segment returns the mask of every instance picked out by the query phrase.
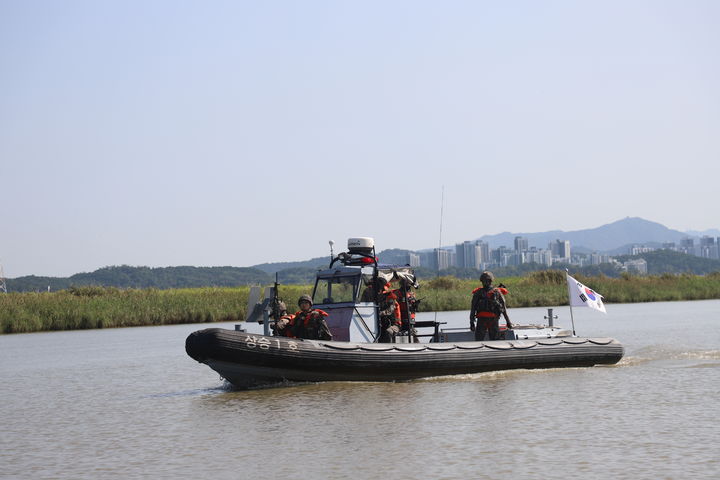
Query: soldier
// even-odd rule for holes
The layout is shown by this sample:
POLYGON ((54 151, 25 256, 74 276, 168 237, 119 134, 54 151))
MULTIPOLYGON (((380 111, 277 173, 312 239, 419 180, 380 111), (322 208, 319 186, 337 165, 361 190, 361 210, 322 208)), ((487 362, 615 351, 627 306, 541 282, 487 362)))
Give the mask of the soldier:
POLYGON ((279 336, 291 336, 291 328, 294 323, 294 314, 288 314, 285 302, 279 301, 277 305, 277 311, 273 311, 271 318, 276 321, 270 325, 274 332, 274 335, 279 336), (275 317, 277 315, 277 320, 275 317))
POLYGON ((328 340, 332 340, 332 335, 327 324, 324 317, 329 315, 321 309, 312 309, 312 298, 306 294, 300 297, 298 301, 299 311, 295 313, 292 323, 289 327, 294 337, 298 338, 328 340))
POLYGON ((501 314, 504 316, 508 329, 512 329, 512 325, 508 316, 504 296, 509 292, 504 286, 493 287, 494 276, 490 271, 485 271, 481 274, 480 279, 482 286, 477 288, 473 291, 470 314, 470 329, 475 332, 475 341, 482 341, 487 333, 490 340, 497 340, 500 336, 498 323, 501 314), (477 319, 477 328, 475 323, 477 319))
POLYGON ((378 276, 371 285, 364 290, 360 300, 363 302, 376 302, 378 309, 379 319, 380 325, 378 343, 391 343, 395 335, 400 332, 402 324, 400 308, 395 293, 391 290, 391 286, 385 278, 378 276))
POLYGON ((380 323, 380 334, 378 340, 379 343, 391 343, 396 335, 400 332, 402 324, 400 307, 395 294, 391 288, 391 284, 387 283, 384 279, 378 277, 378 290, 377 301, 380 323))
POLYGON ((399 288, 391 291, 396 296, 399 308, 402 325, 401 330, 405 331, 409 331, 408 335, 410 335, 414 343, 419 343, 419 339, 415 328, 411 328, 411 325, 414 324, 416 313, 420 300, 416 298, 415 292, 409 289, 411 287, 406 284, 404 288, 399 288))

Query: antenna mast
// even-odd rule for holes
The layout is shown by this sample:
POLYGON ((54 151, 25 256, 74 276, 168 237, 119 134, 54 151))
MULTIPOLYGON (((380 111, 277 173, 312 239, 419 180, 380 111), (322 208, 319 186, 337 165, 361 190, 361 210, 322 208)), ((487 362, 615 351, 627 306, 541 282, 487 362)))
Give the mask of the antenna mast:
POLYGON ((444 198, 444 185, 442 186, 441 195, 441 200, 440 219, 440 223, 439 240, 439 244, 438 249, 442 248, 442 228, 443 220, 444 198))
MULTIPOLYGON (((441 199, 440 220, 439 239, 439 243, 438 248, 436 253, 437 271, 437 276, 439 279, 440 273, 440 252, 442 248, 442 228, 443 220, 444 198, 444 184, 441 190, 441 199)), ((436 307, 434 319, 437 323, 437 308, 436 307)), ((437 305, 437 301, 437 292, 436 290, 435 301, 437 305)))

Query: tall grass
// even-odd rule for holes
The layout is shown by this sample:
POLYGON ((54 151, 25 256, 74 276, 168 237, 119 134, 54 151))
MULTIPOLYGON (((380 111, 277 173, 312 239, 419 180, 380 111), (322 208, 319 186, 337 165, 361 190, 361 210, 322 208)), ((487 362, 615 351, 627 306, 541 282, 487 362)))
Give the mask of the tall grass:
POLYGON ((3 333, 14 333, 47 330, 62 330, 115 327, 243 320, 247 301, 248 288, 228 289, 207 288, 198 289, 158 290, 154 289, 138 290, 123 290, 112 288, 83 287, 52 293, 13 293, 0 297, 0 327, 3 333))
MULTIPOLYGON (((18 293, 0 294, 0 332, 9 333, 190 323, 239 322, 245 319, 249 287, 225 288, 201 288, 166 290, 148 289, 141 290, 94 287, 78 287, 52 293, 18 293)), ((720 272, 704 276, 666 274, 658 276, 637 277, 628 275, 615 279, 604 277, 575 277, 580 281, 602 294, 606 303, 619 303, 711 299, 720 299, 720 272)), ((497 279, 496 283, 502 282, 508 289, 507 303, 509 308, 566 305, 568 301, 564 272, 556 271, 533 272, 528 276, 497 279)), ((480 285, 478 281, 462 280, 452 277, 440 277, 423 283, 416 295, 421 299, 420 311, 469 310, 472 290, 480 285)), ((295 311, 298 296, 311 291, 311 286, 289 285, 280 288, 281 298, 286 301, 289 312, 295 311)))

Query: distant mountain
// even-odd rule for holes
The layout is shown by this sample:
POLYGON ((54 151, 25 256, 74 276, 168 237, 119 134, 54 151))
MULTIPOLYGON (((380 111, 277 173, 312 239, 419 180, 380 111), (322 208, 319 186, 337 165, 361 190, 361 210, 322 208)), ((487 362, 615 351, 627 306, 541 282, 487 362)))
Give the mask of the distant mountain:
POLYGON ((69 277, 49 277, 27 276, 7 280, 8 290, 18 292, 56 290, 66 289, 72 286, 110 286, 122 288, 155 288, 162 289, 203 287, 207 286, 226 287, 242 285, 264 285, 272 282, 272 277, 268 274, 255 268, 225 267, 197 267, 187 266, 154 268, 146 267, 124 266, 104 267, 93 272, 76 274, 69 277))
MULTIPOLYGON (((327 268, 329 264, 329 256, 303 261, 270 263, 258 264, 251 267, 271 274, 278 272, 284 274, 291 270, 311 269, 315 271, 318 269, 327 268)), ((388 249, 377 253, 378 259, 380 263, 389 264, 405 264, 408 258, 407 255, 410 251, 401 249, 388 249)))
POLYGON ((306 268, 318 269, 319 268, 326 268, 329 264, 330 260, 329 256, 319 257, 304 261, 284 262, 266 263, 255 265, 251 267, 262 271, 271 274, 287 269, 306 268))
POLYGON ((689 235, 682 232, 670 229, 658 223, 635 217, 628 217, 621 220, 595 228, 567 232, 558 230, 536 233, 514 233, 506 232, 495 235, 486 235, 477 239, 485 241, 494 249, 504 245, 509 248, 513 248, 515 236, 526 237, 530 246, 534 246, 538 248, 547 248, 549 243, 556 240, 569 240, 573 251, 589 251, 608 252, 626 245, 655 243, 659 245, 666 242, 678 242, 689 235))

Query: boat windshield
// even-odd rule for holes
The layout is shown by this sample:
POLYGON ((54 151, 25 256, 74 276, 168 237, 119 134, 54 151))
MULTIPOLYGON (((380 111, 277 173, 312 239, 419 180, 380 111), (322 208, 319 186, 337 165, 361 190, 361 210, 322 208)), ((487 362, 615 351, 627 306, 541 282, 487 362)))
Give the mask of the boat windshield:
POLYGON ((313 303, 318 304, 347 303, 354 303, 360 277, 357 275, 352 276, 335 276, 327 278, 318 278, 316 282, 313 298, 313 303))

